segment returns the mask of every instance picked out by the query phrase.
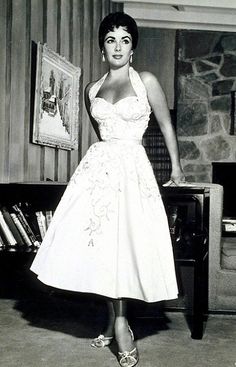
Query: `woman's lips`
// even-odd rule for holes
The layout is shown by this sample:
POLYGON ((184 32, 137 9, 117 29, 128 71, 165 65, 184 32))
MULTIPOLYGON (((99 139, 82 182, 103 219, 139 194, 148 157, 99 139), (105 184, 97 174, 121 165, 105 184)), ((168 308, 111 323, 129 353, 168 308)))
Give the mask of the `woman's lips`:
POLYGON ((113 58, 117 59, 117 60, 122 58, 122 55, 113 55, 113 58))

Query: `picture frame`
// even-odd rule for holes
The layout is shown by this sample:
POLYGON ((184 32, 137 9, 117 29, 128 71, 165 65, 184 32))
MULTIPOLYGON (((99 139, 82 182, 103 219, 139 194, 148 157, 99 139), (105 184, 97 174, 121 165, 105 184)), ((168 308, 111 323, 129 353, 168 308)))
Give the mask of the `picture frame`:
POLYGON ((70 150, 78 149, 78 143, 79 139, 78 135, 79 127, 79 87, 81 71, 80 67, 76 67, 62 56, 52 50, 45 44, 38 42, 37 47, 36 72, 33 124, 32 135, 32 142, 36 144, 44 145, 61 149, 70 150))

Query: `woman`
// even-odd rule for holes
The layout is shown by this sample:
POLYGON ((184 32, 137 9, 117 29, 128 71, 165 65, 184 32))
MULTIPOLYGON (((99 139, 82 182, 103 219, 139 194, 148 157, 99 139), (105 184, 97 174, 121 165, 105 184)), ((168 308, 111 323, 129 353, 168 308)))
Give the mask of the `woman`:
POLYGON ((172 166, 171 180, 177 184, 184 179, 179 159, 177 143, 163 92, 156 78, 148 72, 137 73, 130 65, 132 56, 138 40, 138 33, 135 21, 126 14, 118 12, 106 16, 99 27, 99 43, 103 59, 109 64, 109 72, 97 81, 87 85, 85 92, 85 101, 89 116, 100 141, 92 145, 76 170, 58 206, 46 235, 31 268, 41 281, 52 286, 69 290, 99 294, 107 297, 109 310, 109 322, 103 333, 93 340, 91 345, 96 348, 106 347, 115 339, 118 345, 118 359, 121 366, 133 367, 138 361, 138 351, 134 344, 133 334, 128 324, 126 312, 128 298, 138 299, 149 302, 176 298, 178 292, 176 282, 172 249, 166 215, 159 191, 151 166, 141 142, 143 134, 147 127, 151 110, 154 112, 164 136, 171 160, 172 166))

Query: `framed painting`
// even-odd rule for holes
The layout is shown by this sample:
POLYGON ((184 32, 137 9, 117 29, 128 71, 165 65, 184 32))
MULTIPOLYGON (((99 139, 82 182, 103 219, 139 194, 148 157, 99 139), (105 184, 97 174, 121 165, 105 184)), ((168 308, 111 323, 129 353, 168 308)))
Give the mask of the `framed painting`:
POLYGON ((43 145, 69 150, 78 149, 79 113, 79 84, 81 72, 80 68, 73 65, 63 57, 53 51, 45 44, 37 43, 37 54, 36 77, 34 105, 34 113, 32 135, 32 143, 43 145))

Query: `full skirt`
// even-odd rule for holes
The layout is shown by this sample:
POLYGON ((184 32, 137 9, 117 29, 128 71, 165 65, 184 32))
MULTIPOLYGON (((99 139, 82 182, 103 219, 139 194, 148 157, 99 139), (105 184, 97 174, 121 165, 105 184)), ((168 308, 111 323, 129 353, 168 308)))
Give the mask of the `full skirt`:
POLYGON ((112 298, 131 298, 152 302, 176 298, 178 293, 172 248, 167 218, 161 196, 149 161, 142 145, 111 142, 99 142, 92 145, 80 163, 72 177, 56 210, 49 228, 31 267, 41 281, 51 286, 66 290, 98 294, 112 298))

